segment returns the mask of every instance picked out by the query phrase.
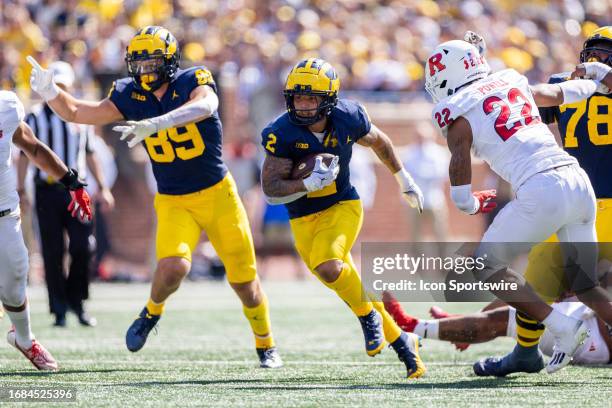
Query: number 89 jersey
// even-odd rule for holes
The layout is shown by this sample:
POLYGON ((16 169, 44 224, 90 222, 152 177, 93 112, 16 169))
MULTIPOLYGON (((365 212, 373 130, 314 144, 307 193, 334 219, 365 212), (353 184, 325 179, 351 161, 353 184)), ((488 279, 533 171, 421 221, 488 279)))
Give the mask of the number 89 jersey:
POLYGON ((489 164, 492 170, 505 180, 510 183, 515 191, 530 176, 555 167, 576 163, 575 159, 561 149, 547 126, 542 123, 539 112, 529 88, 527 78, 511 68, 493 74, 468 86, 451 96, 439 102, 435 107, 433 113, 434 121, 445 137, 448 125, 455 119, 462 116, 469 122, 473 137, 472 147, 475 154, 489 164))
MULTIPOLYGON (((222 127, 218 112, 210 117, 182 127, 165 129, 150 136, 143 141, 151 161, 159 193, 174 195, 180 195, 196 192, 216 184, 223 179, 228 170, 222 160, 222 127)), ((126 120, 142 120, 162 115, 178 108, 187 102, 193 89, 201 85, 208 85, 217 93, 217 88, 209 71, 205 67, 200 66, 183 70, 179 69, 173 78, 161 100, 157 99, 153 93, 137 90, 131 77, 115 81, 108 97, 117 107, 126 120)))
MULTIPOLYGON (((568 153, 575 157, 588 175, 593 186, 597 199, 612 198, 612 183, 610 179, 612 172, 612 95, 595 94, 588 99, 575 103, 541 109, 542 119, 545 123, 557 122, 564 147, 568 153)), ((562 73, 551 76, 548 83, 560 83, 569 79, 571 73, 562 73)))

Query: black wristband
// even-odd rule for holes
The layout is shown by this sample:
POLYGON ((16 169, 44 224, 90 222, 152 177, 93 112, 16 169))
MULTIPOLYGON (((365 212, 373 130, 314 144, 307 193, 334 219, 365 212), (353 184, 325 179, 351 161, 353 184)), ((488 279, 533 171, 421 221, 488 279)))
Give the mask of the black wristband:
POLYGON ((62 184, 69 190, 76 190, 87 185, 81 182, 78 177, 78 172, 74 169, 69 169, 69 171, 58 181, 62 184))

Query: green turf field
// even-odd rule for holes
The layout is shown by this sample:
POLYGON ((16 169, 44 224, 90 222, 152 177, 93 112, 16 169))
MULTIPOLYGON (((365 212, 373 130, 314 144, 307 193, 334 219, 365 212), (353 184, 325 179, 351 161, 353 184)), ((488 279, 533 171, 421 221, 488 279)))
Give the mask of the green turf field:
MULTIPOLYGON (((348 310, 332 293, 316 281, 286 283, 264 282, 270 301, 275 335, 286 365, 280 370, 259 370, 249 328, 238 301, 225 283, 186 283, 168 304, 157 335, 152 335, 144 349, 135 354, 128 352, 124 344, 124 332, 148 296, 148 285, 94 285, 89 309, 100 323, 96 329, 80 328, 72 315, 67 329, 52 329, 50 316, 46 312, 46 295, 43 287, 34 287, 30 292, 35 335, 59 360, 61 372, 52 374, 40 374, 5 341, 0 349, 0 386, 49 385, 77 388, 77 402, 65 406, 206 406, 336 406, 343 405, 372 407, 393 406, 541 406, 612 407, 612 370, 608 368, 586 368, 570 367, 553 376, 545 374, 512 377, 502 380, 477 378, 472 374, 471 362, 480 357, 509 350, 513 343, 509 338, 484 345, 474 346, 462 353, 455 352, 453 346, 430 340, 423 343, 422 355, 429 370, 423 379, 407 381, 403 366, 390 349, 375 358, 367 357, 363 348, 360 326, 348 310)), ((475 304, 446 305, 450 311, 466 311, 478 308, 475 304)), ((426 316, 427 304, 409 304, 409 309, 421 316, 426 316)), ((10 326, 6 318, 0 324, 3 331, 10 326)))

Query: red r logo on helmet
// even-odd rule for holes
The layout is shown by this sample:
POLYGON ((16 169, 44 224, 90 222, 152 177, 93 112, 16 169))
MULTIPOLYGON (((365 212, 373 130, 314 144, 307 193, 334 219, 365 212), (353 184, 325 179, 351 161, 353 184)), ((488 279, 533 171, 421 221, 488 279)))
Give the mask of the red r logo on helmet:
POLYGON ((438 53, 429 58, 428 63, 429 61, 430 76, 433 76, 436 72, 434 68, 434 66, 437 70, 439 72, 445 69, 447 67, 441 63, 442 55, 441 53, 438 53))

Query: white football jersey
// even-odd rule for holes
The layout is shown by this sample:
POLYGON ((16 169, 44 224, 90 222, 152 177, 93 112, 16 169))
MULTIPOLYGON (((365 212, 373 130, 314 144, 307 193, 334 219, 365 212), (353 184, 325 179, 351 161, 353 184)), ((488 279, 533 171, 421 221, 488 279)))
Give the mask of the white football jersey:
POLYGON ((19 201, 14 178, 11 172, 11 154, 12 138, 15 131, 20 123, 24 118, 25 114, 23 105, 15 93, 7 91, 0 91, 0 211, 8 209, 14 210, 18 205, 19 201))
POLYGON ((539 112, 530 90, 527 78, 511 68, 493 74, 466 87, 450 97, 438 102, 433 111, 433 121, 445 137, 447 126, 456 118, 463 117, 469 122, 473 136, 472 148, 475 155, 486 161, 494 172, 511 184, 515 191, 530 176, 558 166, 577 163, 575 159, 559 147, 553 135, 545 124, 541 121, 539 112))

